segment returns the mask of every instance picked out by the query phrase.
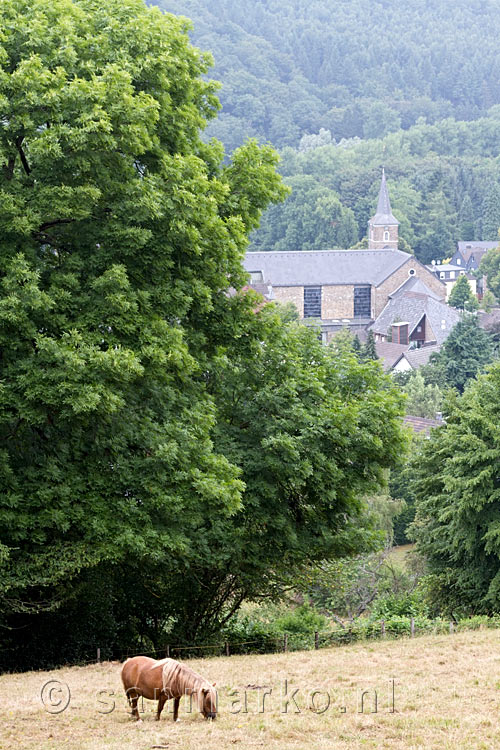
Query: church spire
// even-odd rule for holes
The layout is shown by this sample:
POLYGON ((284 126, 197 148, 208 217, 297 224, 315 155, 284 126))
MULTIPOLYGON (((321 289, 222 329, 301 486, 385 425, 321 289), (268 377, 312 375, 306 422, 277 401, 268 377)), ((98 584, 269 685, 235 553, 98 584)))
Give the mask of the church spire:
POLYGON ((368 245, 369 249, 397 249, 398 243, 398 229, 399 223, 392 213, 385 173, 385 169, 383 167, 376 214, 369 220, 368 241, 368 245))

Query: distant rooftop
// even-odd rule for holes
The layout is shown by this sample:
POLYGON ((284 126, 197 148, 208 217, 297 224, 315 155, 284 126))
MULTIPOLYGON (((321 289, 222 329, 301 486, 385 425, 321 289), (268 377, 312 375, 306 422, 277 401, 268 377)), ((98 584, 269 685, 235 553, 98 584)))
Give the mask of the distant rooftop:
POLYGON ((244 268, 250 273, 262 272, 262 281, 271 283, 274 287, 285 286, 317 286, 349 284, 378 286, 413 256, 398 250, 384 249, 380 250, 355 250, 247 252, 244 261, 244 268))
POLYGON ((443 420, 433 419, 428 419, 412 416, 406 416, 402 419, 404 424, 412 428, 415 433, 423 433, 429 436, 431 429, 443 426, 445 424, 443 420))
POLYGON ((486 250, 494 248, 499 246, 499 241, 477 241, 458 241, 458 248, 462 253, 464 250, 468 250, 481 249, 486 250))

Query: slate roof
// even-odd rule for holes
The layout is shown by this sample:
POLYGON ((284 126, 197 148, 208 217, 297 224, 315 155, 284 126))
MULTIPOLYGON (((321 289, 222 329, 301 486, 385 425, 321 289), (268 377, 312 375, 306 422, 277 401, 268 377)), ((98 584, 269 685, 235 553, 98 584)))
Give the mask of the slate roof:
POLYGON ((483 311, 479 311, 479 317, 478 319, 480 327, 486 330, 493 330, 500 326, 500 308, 494 308, 488 313, 483 311))
POLYGON ((381 184, 379 192, 378 202, 376 214, 369 222, 373 225, 399 225, 399 223, 392 213, 392 212, 385 174, 385 170, 383 168, 381 184))
POLYGON ((409 349, 404 353, 404 356, 414 370, 418 369, 424 365, 428 364, 430 358, 433 353, 439 352, 441 347, 438 344, 434 345, 423 346, 419 348, 409 349))
POLYGON ((431 271, 437 272, 440 271, 462 271, 467 270, 462 266, 456 265, 449 263, 443 264, 437 263, 433 265, 427 265, 427 268, 431 271))
POLYGON ((411 427, 415 433, 425 433, 428 437, 431 429, 434 428, 443 426, 444 422, 436 419, 427 419, 419 417, 408 415, 403 418, 403 423, 411 427))
POLYGON ((244 261, 244 267, 249 272, 262 271, 264 280, 276 287, 301 286, 340 285, 345 284, 378 286, 413 256, 398 250, 383 249, 381 250, 356 250, 247 252, 244 261))
POLYGON ((421 295, 438 300, 444 300, 445 296, 444 287, 442 296, 440 296, 428 287, 421 279, 416 276, 411 276, 399 287, 394 292, 389 295, 389 300, 403 294, 410 295, 421 295))
POLYGON ((401 355, 405 353, 408 348, 408 344, 399 344, 385 341, 375 343, 376 352, 382 363, 384 371, 390 371, 392 368, 401 357, 401 355))
POLYGON ((498 241, 458 241, 458 249, 465 258, 469 256, 475 251, 480 250, 486 251, 493 248, 498 247, 498 241))
MULTIPOLYGON (((460 241, 458 244, 458 251, 464 260, 467 267, 472 266, 472 261, 474 261, 478 267, 482 259, 488 250, 498 247, 498 241, 460 241)), ((452 256, 455 257, 456 253, 452 256)))
POLYGON ((460 319, 460 313, 445 303, 427 295, 403 292, 391 298, 371 327, 374 332, 386 336, 389 328, 395 320, 408 322, 410 336, 424 315, 434 334, 437 344, 441 345, 446 339, 454 326, 460 319))

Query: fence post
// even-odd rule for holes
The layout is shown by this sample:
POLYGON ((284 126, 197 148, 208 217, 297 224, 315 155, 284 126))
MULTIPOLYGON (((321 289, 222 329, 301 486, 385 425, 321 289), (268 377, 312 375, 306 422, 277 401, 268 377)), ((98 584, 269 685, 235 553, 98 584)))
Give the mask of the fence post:
POLYGON ((170 656, 170 646, 168 643, 166 646, 166 657, 169 658, 170 656))
POLYGON ((315 649, 318 650, 319 648, 319 635, 318 631, 315 631, 314 635, 315 637, 315 649))
POLYGON ((410 625, 410 629, 411 637, 414 637, 415 631, 415 621, 413 616, 411 619, 410 625))
POLYGON ((289 634, 285 633, 283 639, 283 651, 286 653, 288 650, 288 635, 289 634))
POLYGON ((449 630, 450 634, 453 634, 454 630, 454 626, 453 621, 450 621, 449 630))
POLYGON ((101 652, 100 648, 97 648, 97 663, 100 663, 101 660, 100 655, 101 657, 101 652))
POLYGON ((381 623, 381 632, 382 638, 385 638, 386 633, 385 626, 385 620, 382 620, 381 623))
POLYGON ((226 656, 230 657, 230 649, 229 644, 227 641, 225 644, 225 648, 226 656))

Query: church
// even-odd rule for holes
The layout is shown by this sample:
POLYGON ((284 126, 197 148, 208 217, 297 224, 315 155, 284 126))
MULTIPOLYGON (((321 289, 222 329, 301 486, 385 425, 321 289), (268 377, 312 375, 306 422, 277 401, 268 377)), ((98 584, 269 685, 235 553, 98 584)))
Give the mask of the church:
MULTIPOLYGON (((378 341, 390 339, 392 322, 389 308, 394 297, 398 295, 398 322, 407 322, 399 316, 404 312, 401 299, 418 300, 423 303, 428 296, 445 308, 446 286, 436 275, 413 256, 398 249, 398 234, 399 224, 392 212, 386 178, 383 169, 376 212, 368 223, 368 249, 309 251, 294 250, 278 252, 247 252, 243 265, 249 274, 251 286, 265 293, 266 298, 282 302, 293 302, 304 322, 315 320, 320 323, 323 341, 327 343, 342 327, 348 327, 362 338, 384 312, 384 330, 376 326, 378 341)), ((416 346, 437 340, 437 336, 429 327, 428 331, 420 330, 416 346)), ((401 343, 411 344, 410 326, 407 331, 407 341, 401 343)), ((445 317, 441 318, 447 328, 445 317)))

